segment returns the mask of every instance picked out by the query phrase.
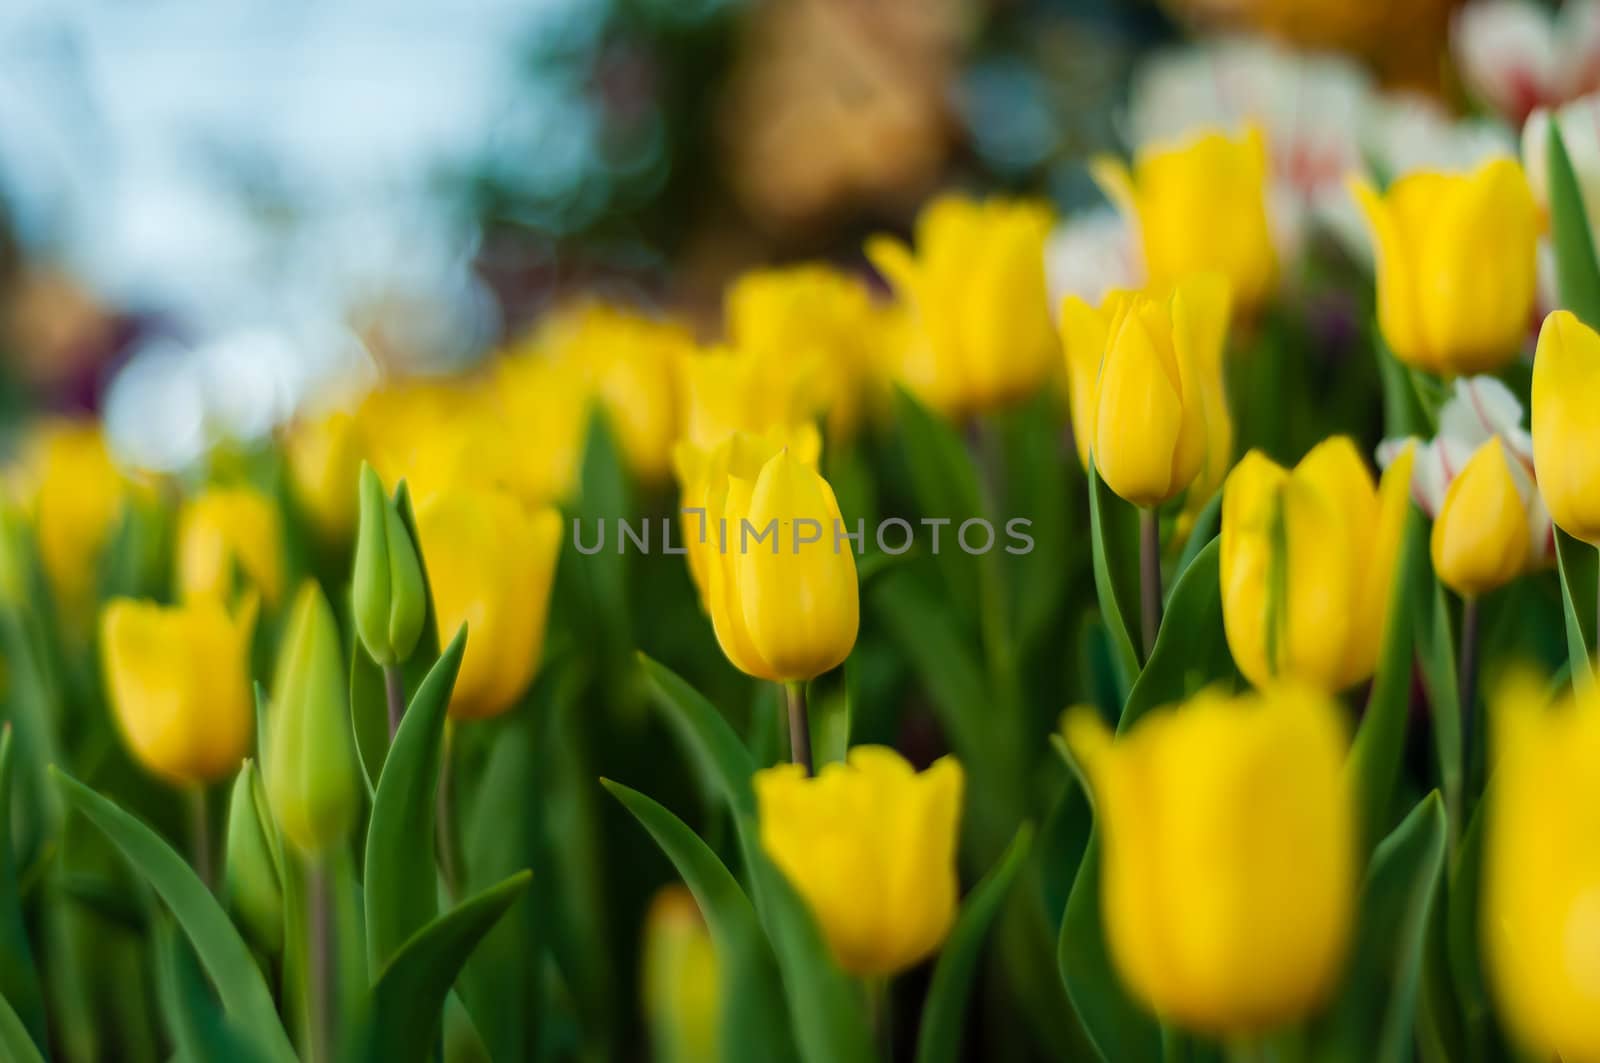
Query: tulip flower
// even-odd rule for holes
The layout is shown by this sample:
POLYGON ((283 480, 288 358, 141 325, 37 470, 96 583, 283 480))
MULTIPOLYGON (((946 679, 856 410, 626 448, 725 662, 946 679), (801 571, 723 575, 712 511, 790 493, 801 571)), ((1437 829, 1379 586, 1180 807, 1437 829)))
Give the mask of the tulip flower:
POLYGON ((67 613, 87 622, 91 617, 101 557, 128 499, 129 484, 113 463, 98 424, 53 418, 36 426, 24 437, 20 458, 9 474, 21 503, 34 522, 41 563, 53 591, 67 613))
POLYGON ((1116 969, 1126 986, 1161 1018, 1210 1035, 1250 1035, 1303 1019, 1325 1000, 1340 978, 1354 923, 1357 869, 1355 810, 1344 772, 1348 742, 1337 703, 1312 688, 1277 686, 1237 697, 1206 690, 1181 706, 1154 711, 1115 739, 1093 709, 1075 708, 1064 719, 1067 742, 1088 783, 1103 844, 1101 903, 1107 942, 1116 969))
POLYGON ((356 484, 365 446, 358 420, 349 412, 336 410, 318 417, 297 421, 284 434, 284 452, 292 496, 318 534, 328 542, 346 543, 354 530, 357 514, 357 495, 356 484))
POLYGON ((1372 676, 1384 635, 1408 505, 1412 457, 1409 450, 1392 463, 1377 487, 1350 439, 1336 436, 1314 447, 1291 472, 1254 450, 1231 471, 1224 486, 1221 516, 1220 580, 1225 632, 1239 670, 1258 687, 1279 679, 1293 679, 1334 692, 1372 676))
POLYGON ((710 933, 690 892, 676 883, 659 890, 646 915, 642 962, 643 979, 642 996, 651 1036, 652 1059, 667 1063, 713 1063, 720 1058, 721 991, 718 962, 710 933))
POLYGON ((1539 490, 1556 525, 1578 539, 1600 546, 1600 421, 1595 420, 1595 396, 1600 393, 1600 335, 1566 310, 1557 310, 1546 318, 1538 338, 1532 378, 1531 421, 1534 460, 1539 490))
POLYGON ((298 591, 281 645, 273 686, 264 769, 266 790, 272 812, 285 837, 303 854, 314 859, 346 839, 358 812, 359 788, 347 692, 346 662, 333 613, 316 582, 307 580, 298 591))
POLYGON ((1538 211, 1519 164, 1507 158, 1493 158, 1468 175, 1417 172, 1398 179, 1381 195, 1366 181, 1357 181, 1352 188, 1366 215, 1376 248, 1379 325, 1387 345, 1402 363, 1442 376, 1492 371, 1510 361, 1521 350, 1537 290, 1538 211))
POLYGON ((1600 957, 1600 920, 1595 909, 1600 886, 1600 773, 1600 702, 1592 691, 1550 707, 1541 683, 1519 675, 1507 681, 1492 700, 1493 781, 1487 793, 1482 873, 1480 937, 1488 980, 1506 1028, 1533 1058, 1587 1061, 1600 1059, 1600 978, 1596 977, 1596 957, 1600 957))
POLYGON ((779 359, 760 358, 746 352, 717 347, 680 362, 684 443, 708 452, 737 432, 758 433, 808 424, 819 403, 807 390, 807 380, 789 371, 779 359))
POLYGON ((1092 455, 1102 480, 1119 496, 1139 506, 1158 506, 1188 489, 1205 498, 1219 486, 1231 459, 1233 432, 1225 400, 1222 361, 1229 319, 1229 292, 1225 279, 1213 274, 1184 278, 1166 299, 1126 291, 1110 293, 1097 311, 1075 295, 1063 303, 1062 324, 1074 433, 1080 457, 1086 468, 1092 455))
POLYGON ((855 975, 881 977, 901 972, 930 955, 944 941, 954 919, 958 897, 956 851, 964 782, 961 764, 946 756, 919 774, 896 752, 886 747, 860 746, 850 749, 846 763, 829 763, 812 779, 797 765, 782 765, 757 772, 754 779, 761 847, 805 901, 842 969, 855 975))
POLYGON ((273 607, 282 596, 284 579, 283 534, 278 510, 271 498, 252 488, 211 488, 185 503, 180 513, 177 534, 178 582, 184 598, 215 597, 226 599, 233 592, 236 578, 242 578, 246 585, 258 591, 265 605, 273 607))
POLYGON ((1204 130, 1183 141, 1149 145, 1138 153, 1131 170, 1117 159, 1096 158, 1092 171, 1103 189, 1139 232, 1149 284, 1158 289, 1170 287, 1193 273, 1217 273, 1227 278, 1236 301, 1247 310, 1260 305, 1275 287, 1279 267, 1268 216, 1267 194, 1269 162, 1262 134, 1253 125, 1238 139, 1216 130, 1204 130))
POLYGON ((252 742, 254 713, 248 661, 255 618, 254 602, 248 599, 234 616, 218 600, 206 599, 172 607, 129 599, 113 599, 101 614, 100 651, 109 705, 125 745, 143 767, 174 785, 202 785, 235 772, 252 742))
POLYGON ((363 464, 359 472, 360 520, 353 571, 352 602, 356 631, 366 651, 375 663, 387 667, 409 658, 421 633, 427 610, 427 591, 416 550, 397 507, 370 466, 363 464))
POLYGON ((1513 579, 1525 569, 1529 555, 1527 507, 1498 436, 1482 444, 1449 487, 1432 529, 1431 553, 1435 570, 1443 584, 1469 598, 1501 587, 1513 579))
POLYGON ((554 508, 531 509, 509 492, 465 486, 437 494, 417 509, 418 534, 440 631, 453 633, 466 623, 470 632, 448 712, 457 720, 493 717, 511 708, 527 690, 541 663, 549 604, 563 528, 561 517, 554 508))
POLYGON ((258 946, 269 955, 275 955, 282 949, 284 928, 283 892, 275 826, 272 822, 260 774, 251 760, 245 759, 235 780, 229 804, 225 848, 224 896, 230 913, 258 946))
POLYGON ((1033 394, 1047 378, 1059 356, 1057 339, 1052 329, 1044 268, 1044 247, 1053 219, 1043 204, 1003 199, 976 200, 946 195, 926 206, 917 220, 915 253, 897 238, 874 237, 866 244, 866 254, 915 317, 917 338, 904 353, 899 378, 922 401, 948 415, 961 416, 993 408, 1033 394))

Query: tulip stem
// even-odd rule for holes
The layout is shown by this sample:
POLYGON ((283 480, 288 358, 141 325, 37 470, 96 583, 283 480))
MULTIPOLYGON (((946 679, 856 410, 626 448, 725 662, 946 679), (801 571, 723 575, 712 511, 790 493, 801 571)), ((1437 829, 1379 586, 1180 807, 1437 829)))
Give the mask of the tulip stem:
POLYGON ((1153 651, 1160 626, 1162 612, 1159 519, 1155 507, 1141 507, 1139 512, 1140 534, 1140 561, 1141 613, 1144 659, 1147 663, 1153 651))
POLYGON ((383 666, 387 707, 388 729, 389 738, 392 744, 405 710, 405 698, 402 671, 397 663, 383 666))
POLYGON ((192 863, 197 874, 208 889, 214 889, 214 876, 207 793, 204 784, 195 784, 188 788, 186 797, 188 806, 192 863))
POLYGON ((332 1033, 331 1024, 332 971, 329 881, 320 858, 312 858, 306 868, 309 946, 308 974, 310 1005, 310 1059, 315 1063, 326 1063, 331 1060, 332 1033))
POLYGON ((804 681, 789 681, 782 684, 785 694, 790 735, 792 762, 802 766, 807 776, 814 775, 814 769, 805 686, 804 681))
POLYGON ((1463 599, 1458 691, 1462 717, 1462 730, 1463 784, 1467 793, 1474 793, 1475 765, 1478 755, 1476 702, 1478 633, 1480 624, 1478 600, 1476 596, 1468 596, 1463 599))

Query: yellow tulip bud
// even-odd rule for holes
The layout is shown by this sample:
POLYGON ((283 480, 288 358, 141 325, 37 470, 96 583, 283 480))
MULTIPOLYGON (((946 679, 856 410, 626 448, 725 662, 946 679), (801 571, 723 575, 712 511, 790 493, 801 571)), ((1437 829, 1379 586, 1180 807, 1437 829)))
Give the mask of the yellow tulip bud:
POLYGON ((126 747, 146 769, 176 785, 203 784, 233 773, 248 750, 253 736, 253 709, 248 662, 255 617, 254 602, 247 600, 236 616, 231 616, 220 601, 207 599, 175 607, 128 599, 113 599, 102 611, 100 649, 108 700, 126 747))
POLYGON ((1132 170, 1116 159, 1096 159, 1092 169, 1097 181, 1140 234, 1149 284, 1166 289, 1192 273, 1211 272, 1226 276, 1237 301, 1247 309, 1260 305, 1276 285, 1278 268, 1267 206, 1268 159, 1261 131, 1253 126, 1237 139, 1216 130, 1204 130, 1181 142, 1148 146, 1137 153, 1132 170))
POLYGON ((1480 936, 1488 979, 1506 1026, 1533 1058, 1590 1061, 1600 1059, 1600 901, 1600 773, 1600 702, 1591 694, 1548 706, 1542 684, 1528 676, 1514 676, 1492 698, 1493 785, 1487 790, 1482 879, 1480 936))
POLYGON ((690 892, 680 885, 670 885, 658 892, 646 915, 642 963, 643 975, 642 995, 650 1030, 653 1059, 666 1063, 713 1063, 720 1058, 720 987, 718 962, 707 927, 690 892))
POLYGON ((229 804, 225 850, 224 896, 230 913, 258 946, 270 955, 276 955, 282 947, 284 927, 283 897, 276 848, 276 829, 272 822, 261 778, 252 761, 245 759, 235 780, 229 804))
POLYGON ((1293 679, 1330 691, 1342 690, 1373 675, 1386 626, 1390 599, 1409 502, 1412 455, 1409 447, 1389 466, 1377 487, 1350 439, 1336 436, 1318 445, 1290 472, 1254 450, 1238 463, 1224 485, 1221 518, 1220 579, 1225 631, 1236 665, 1252 683, 1263 687, 1276 679, 1293 679))
POLYGON ((441 633, 453 633, 466 623, 470 634, 448 710, 456 719, 478 719, 497 715, 512 707, 529 687, 541 662, 549 604, 564 523, 554 508, 531 509, 505 491, 464 487, 440 493, 421 505, 417 513, 418 534, 441 633))
POLYGON ((330 542, 346 542, 355 528, 357 512, 356 483, 364 448, 359 423, 353 415, 340 409, 319 417, 295 422, 284 436, 284 450, 290 485, 294 498, 320 536, 330 542))
POLYGON ((1158 505, 1193 487, 1198 497, 1208 497, 1221 482, 1230 462, 1234 434, 1225 399, 1222 360, 1229 318, 1228 283, 1217 274, 1202 274, 1184 279, 1165 300, 1125 291, 1111 292, 1098 311, 1074 295, 1063 302, 1062 327, 1075 439, 1085 468, 1092 452, 1100 476, 1115 493, 1138 506, 1158 505))
POLYGON ((1482 444, 1449 486, 1431 533, 1431 551, 1434 567, 1441 581, 1462 596, 1473 596, 1493 590, 1508 583, 1524 570, 1530 550, 1526 507, 1510 468, 1498 435, 1482 444))
POLYGON ((360 520, 353 571, 352 600, 356 632, 372 661, 387 666, 409 658, 421 633, 426 614, 427 592, 416 550, 397 507, 370 466, 363 464, 359 473, 360 520))
POLYGON ((1600 393, 1600 335, 1566 310, 1557 310, 1546 317, 1539 336, 1532 375, 1531 426, 1537 485, 1555 524, 1572 536, 1600 546, 1600 425, 1594 417, 1595 396, 1600 393))
POLYGON ((236 577, 258 592, 266 606, 274 606, 283 594, 284 552, 281 520, 273 499, 251 488, 212 488, 185 503, 180 514, 177 533, 178 581, 184 599, 211 597, 226 599, 234 590, 236 577))
POLYGON ((898 239, 877 236, 867 242, 866 253, 916 319, 917 339, 904 352, 899 379, 925 403, 953 417, 982 411, 1031 395, 1045 382, 1058 357, 1057 339, 1052 329, 1044 268, 1044 244, 1052 222, 1051 213, 1044 204, 997 198, 979 201, 951 195, 936 199, 923 210, 917 221, 915 253, 898 239))
POLYGON ((268 747, 264 767, 266 789, 273 814, 285 837, 305 855, 315 857, 345 840, 355 820, 359 798, 357 772, 347 692, 346 668, 335 618, 317 583, 307 580, 297 594, 279 652, 268 722, 268 747))
POLYGON ((800 895, 819 924, 841 968, 865 976, 891 976, 923 960, 942 944, 954 919, 959 894, 955 860, 964 783, 961 764, 946 756, 919 774, 892 748, 862 745, 849 751, 847 763, 830 763, 811 779, 799 765, 787 764, 759 771, 754 777, 761 846, 800 895))
POLYGON ((1338 705, 1312 688, 1280 686, 1234 698, 1206 690, 1181 706, 1152 712, 1115 740, 1094 709, 1074 709, 1065 718, 1066 739, 1088 780, 1103 844, 1102 913, 1111 957, 1124 983, 1155 1013, 1188 1028, 1222 1036, 1254 1033, 1303 1019, 1325 1000, 1341 975, 1355 914, 1357 866, 1355 813, 1344 770, 1347 740, 1338 705))
POLYGON ((1520 166, 1513 159, 1497 158, 1485 162, 1469 176, 1426 172, 1403 176, 1381 194, 1362 180, 1352 186, 1371 228, 1376 251, 1379 326, 1395 357, 1411 366, 1443 376, 1491 371, 1509 362, 1522 348, 1537 290, 1536 250, 1540 224, 1537 207, 1520 166))
POLYGON ((35 426, 24 439, 20 458, 11 475, 19 500, 34 520, 41 562, 50 584, 64 611, 85 624, 92 619, 97 577, 104 548, 123 513, 129 490, 128 483, 113 463, 98 424, 54 418, 35 426))

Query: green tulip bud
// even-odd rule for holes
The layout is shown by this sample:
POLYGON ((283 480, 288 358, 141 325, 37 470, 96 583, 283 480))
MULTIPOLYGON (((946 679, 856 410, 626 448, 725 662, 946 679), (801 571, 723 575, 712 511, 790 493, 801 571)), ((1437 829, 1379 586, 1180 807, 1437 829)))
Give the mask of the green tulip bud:
POLYGON ((426 613, 426 590, 417 551, 393 499, 385 494, 381 481, 369 465, 363 464, 360 474, 360 514, 353 575, 353 603, 356 632, 370 657, 381 666, 392 665, 409 658, 421 633, 426 613))
POLYGON ((284 928, 283 897, 274 827, 268 811, 260 774, 251 760, 246 759, 235 779, 230 800, 225 847, 224 900, 235 920, 262 950, 274 956, 282 949, 284 928))
POLYGON ((343 657, 334 615, 318 585, 308 579, 298 593, 280 651, 269 713, 265 782, 271 810, 284 835, 301 852, 311 857, 346 839, 356 817, 359 794, 343 657))

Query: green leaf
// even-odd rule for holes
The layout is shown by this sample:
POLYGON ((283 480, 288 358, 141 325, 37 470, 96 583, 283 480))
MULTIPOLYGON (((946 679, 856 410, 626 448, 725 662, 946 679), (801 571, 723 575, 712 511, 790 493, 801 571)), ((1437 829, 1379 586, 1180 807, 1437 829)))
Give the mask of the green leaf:
POLYGON ((0 994, 10 1003, 38 1046, 48 1048, 48 1028, 38 974, 24 922, 19 892, 13 832, 14 741, 11 727, 8 722, 0 732, 0 994))
POLYGON ((1193 559, 1175 585, 1152 654, 1130 692, 1118 724, 1118 732, 1125 732, 1149 710, 1182 700, 1199 689, 1214 682, 1232 682, 1237 674, 1224 632, 1219 572, 1220 538, 1213 538, 1193 559))
POLYGON ((1460 1010, 1466 1043, 1471 1046, 1473 1059, 1494 1058, 1491 1047, 1499 1041, 1499 1034, 1480 963, 1479 931, 1483 836, 1486 801, 1480 800, 1463 836, 1447 878, 1446 911, 1446 947, 1452 993, 1460 1010))
POLYGON ((705 843, 672 813, 645 795, 607 779, 601 783, 644 826, 683 878, 705 918, 722 968, 722 1043, 724 1059, 748 1058, 778 1061, 794 1058, 793 1037, 776 960, 751 904, 732 875, 705 843))
POLYGON ((980 881, 964 903, 935 968, 925 1003, 917 1043, 917 1063, 955 1063, 960 1058, 966 1009, 970 999, 971 983, 986 933, 1026 861, 1033 834, 1030 824, 1021 826, 996 866, 980 881))
MULTIPOLYGON (((591 556, 568 556, 564 573, 582 580, 582 590, 574 598, 584 606, 584 613, 576 619, 601 660, 620 659, 633 644, 634 609, 629 599, 627 556, 620 551, 620 543, 610 543, 591 556)), ((634 512, 628 474, 620 449, 602 410, 594 408, 589 419, 579 474, 578 493, 570 515, 584 528, 600 527, 620 535, 616 522, 630 518, 634 512)))
POLYGON ((362 1058, 378 1063, 422 1063, 431 1058, 438 1041, 446 998, 460 971, 478 943, 530 885, 532 872, 524 870, 477 894, 416 932, 394 955, 374 986, 370 1013, 358 1034, 362 1058))
POLYGON ((638 657, 654 698, 736 814, 754 814, 755 800, 750 781, 756 767, 743 743, 721 713, 695 689, 669 669, 640 652, 638 657))
POLYGON ((421 684, 402 719, 378 781, 367 833, 364 870, 368 971, 374 979, 398 948, 437 913, 437 875, 434 844, 436 799, 447 710, 469 634, 464 624, 421 684))
POLYGON ((1075 490, 1077 457, 1069 434, 1063 432, 1054 396, 1042 394, 1013 413, 1000 416, 1005 444, 1006 491, 999 508, 989 513, 998 537, 995 549, 1000 552, 1010 541, 1006 529, 1011 519, 1028 519, 1033 546, 1027 554, 1004 555, 1015 599, 1015 636, 1018 647, 1030 648, 1051 637, 1052 625, 1060 612, 1077 555, 1072 549, 1071 537, 1074 527, 1073 505, 1081 505, 1082 494, 1075 490))
POLYGON ((942 574, 952 615, 975 616, 980 602, 975 559, 961 550, 946 548, 962 521, 983 515, 978 475, 965 445, 948 422, 936 415, 903 389, 896 389, 895 404, 896 421, 916 503, 921 517, 947 520, 951 523, 941 528, 941 548, 934 559, 942 574))
POLYGON ((218 992, 226 1011, 271 1059, 294 1060, 295 1055, 277 1014, 273 999, 248 948, 216 900, 178 854, 144 824, 67 774, 51 769, 67 801, 103 832, 159 895, 184 930, 218 992))
POLYGON ((1169 601, 1176 590, 1177 582, 1199 554, 1220 532, 1221 506, 1222 494, 1220 490, 1214 493, 1197 514, 1174 571, 1174 585, 1168 595, 1169 601))
MULTIPOLYGON (((352 721, 358 756, 370 794, 375 791, 389 747, 387 696, 383 671, 364 653, 359 639, 351 638, 350 696, 352 721)), ((404 690, 417 692, 438 659, 441 645, 426 559, 422 554, 414 509, 406 482, 402 479, 395 489, 394 500, 411 541, 418 545, 418 558, 424 585, 429 590, 422 632, 410 657, 401 666, 404 690)))
POLYGON ((1597 262, 1589 221, 1586 217, 1580 185, 1561 135, 1559 123, 1551 120, 1546 148, 1552 236, 1555 253, 1561 305, 1570 310, 1592 328, 1600 327, 1600 267, 1597 262))
POLYGON ((1417 567, 1426 565, 1427 543, 1419 511, 1410 505, 1404 525, 1400 552, 1388 606, 1385 634, 1367 707, 1354 739, 1346 768, 1352 776, 1363 848, 1371 845, 1383 836, 1402 762, 1412 683, 1414 627, 1412 612, 1415 600, 1409 592, 1417 567))
POLYGON ((1452 837, 1460 831, 1460 817, 1464 814, 1462 720, 1453 632, 1442 586, 1432 574, 1430 565, 1420 563, 1414 566, 1409 592, 1415 613, 1413 626, 1418 658, 1431 712, 1431 720, 1442 790, 1452 837))
POLYGON ((178 1048, 177 1057, 193 1063, 224 1059, 241 1063, 257 1063, 265 1058, 239 1029, 229 1022, 199 970, 192 953, 179 939, 168 921, 160 920, 155 941, 158 1000, 165 1019, 169 1035, 178 1048))
POLYGON ((1426 937, 1444 866, 1447 827, 1441 797, 1433 790, 1375 849, 1357 909, 1363 914, 1340 995, 1316 1024, 1313 1033, 1319 1060, 1347 1060, 1377 1063, 1411 1060, 1413 1032, 1426 937))
POLYGON ((1105 485, 1092 462, 1088 475, 1092 554, 1095 587, 1103 620, 1110 637, 1113 655, 1124 689, 1130 688, 1139 672, 1139 661, 1134 633, 1139 622, 1140 595, 1138 514, 1135 508, 1118 497, 1105 485))
POLYGON ((13 1063, 46 1063, 29 1033, 25 1024, 5 997, 0 996, 0 1054, 13 1063))
POLYGON ((1569 535, 1558 527, 1553 527, 1561 588, 1572 680, 1575 687, 1586 690, 1594 685, 1594 677, 1591 650, 1596 644, 1597 598, 1597 556, 1595 548, 1569 535))

